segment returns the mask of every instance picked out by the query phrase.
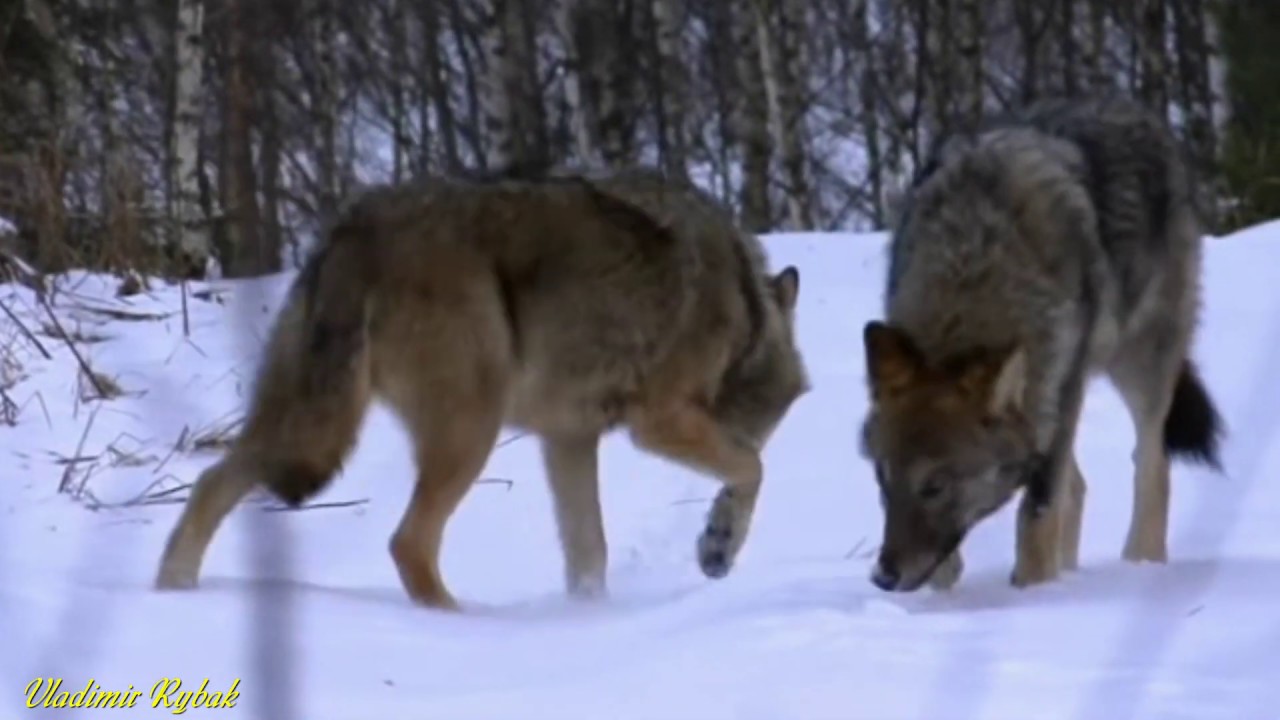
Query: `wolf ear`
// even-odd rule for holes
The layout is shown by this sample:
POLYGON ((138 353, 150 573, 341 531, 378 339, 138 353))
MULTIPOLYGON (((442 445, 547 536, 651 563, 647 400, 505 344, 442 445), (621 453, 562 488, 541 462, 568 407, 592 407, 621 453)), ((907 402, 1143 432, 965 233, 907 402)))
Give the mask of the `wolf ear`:
POLYGON ((1026 384, 1027 363, 1025 351, 1021 346, 1006 355, 1001 363, 994 368, 994 376, 989 387, 987 398, 989 412, 999 414, 1008 410, 1021 408, 1026 384))
POLYGON ((798 297, 800 277, 798 269, 793 266, 788 266, 770 279, 770 286, 779 305, 786 311, 790 311, 794 309, 798 297))
POLYGON ((865 359, 873 400, 899 392, 914 380, 923 364, 919 350, 906 333, 881 321, 869 321, 863 328, 865 359))

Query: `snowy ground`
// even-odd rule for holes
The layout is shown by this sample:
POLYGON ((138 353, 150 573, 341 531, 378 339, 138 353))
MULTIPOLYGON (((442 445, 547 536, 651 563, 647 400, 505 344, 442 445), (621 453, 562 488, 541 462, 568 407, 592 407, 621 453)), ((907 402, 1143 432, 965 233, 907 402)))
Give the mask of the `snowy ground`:
MULTIPOLYGON (((126 395, 79 405, 75 361, 24 288, 0 287, 1 296, 55 358, 46 362, 10 320, 0 318, 0 344, 19 365, 2 368, 8 397, 19 406, 15 426, 0 425, 0 639, 0 715, 25 718, 23 690, 35 677, 56 676, 73 692, 91 681, 107 689, 148 691, 162 677, 222 690, 240 678, 234 710, 189 710, 187 716, 323 720, 390 718, 844 719, 1131 720, 1138 718, 1280 719, 1280 442, 1273 368, 1280 364, 1280 223, 1209 243, 1205 317, 1196 353, 1232 433, 1225 448, 1226 476, 1176 467, 1170 565, 1135 567, 1118 561, 1130 510, 1132 430, 1114 391, 1101 381, 1091 390, 1078 448, 1089 486, 1081 571, 1052 586, 1017 592, 1005 583, 1014 556, 1010 510, 981 527, 966 545, 968 572, 953 593, 888 597, 866 580, 882 522, 869 470, 856 455, 855 432, 865 407, 860 327, 878 309, 883 245, 878 236, 792 235, 769 238, 774 263, 802 267, 800 335, 816 388, 799 402, 766 453, 766 485, 749 542, 733 574, 718 583, 701 578, 691 553, 713 486, 690 472, 634 452, 623 435, 609 439, 602 457, 612 599, 598 606, 578 606, 562 596, 560 557, 535 442, 518 438, 495 451, 484 476, 509 481, 477 484, 447 531, 444 572, 469 613, 455 617, 412 607, 403 595, 385 547, 411 487, 406 437, 383 410, 374 411, 347 472, 319 502, 365 501, 354 505, 288 513, 247 506, 235 512, 211 546, 198 592, 160 595, 148 587, 178 505, 127 502, 190 481, 217 451, 190 448, 233 419, 262 333, 287 278, 236 285, 215 283, 226 303, 190 298, 190 340, 183 338, 179 294, 171 287, 117 300, 113 284, 96 277, 71 277, 56 300, 59 317, 92 367, 115 380, 126 395), (250 639, 284 640, 272 657, 250 639), (71 457, 68 492, 57 492, 71 457), (108 318, 102 308, 139 317, 108 318)), ((44 711, 65 718, 112 716, 109 710, 44 711)), ((158 715, 145 696, 126 717, 158 715)))

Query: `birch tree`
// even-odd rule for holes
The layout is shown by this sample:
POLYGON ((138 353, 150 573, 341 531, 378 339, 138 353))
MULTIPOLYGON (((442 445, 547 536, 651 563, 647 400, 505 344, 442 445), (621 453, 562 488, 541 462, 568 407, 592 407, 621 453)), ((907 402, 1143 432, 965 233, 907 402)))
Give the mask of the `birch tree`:
POLYGON ((1140 94, 1148 106, 1164 115, 1167 111, 1168 104, 1166 32, 1165 0, 1137 0, 1139 25, 1135 33, 1139 59, 1140 94))
POLYGON ((748 8, 740 6, 733 9, 730 23, 734 30, 739 88, 734 106, 734 127, 742 146, 742 182, 740 192, 741 217, 746 227, 755 232, 766 231, 773 226, 769 187, 769 173, 773 152, 773 141, 769 128, 770 106, 766 98, 764 74, 765 67, 756 18, 748 8))
POLYGON ((985 102, 985 66, 983 54, 984 24, 983 10, 985 3, 981 0, 959 0, 958 7, 956 50, 958 58, 956 95, 958 100, 960 118, 969 123, 975 123, 983 117, 985 102))
POLYGON ((252 138, 254 106, 250 82, 252 76, 249 33, 250 22, 246 16, 245 0, 226 0, 222 31, 225 42, 222 103, 223 117, 222 148, 220 174, 224 204, 229 212, 219 252, 226 277, 244 277, 279 269, 280 259, 263 253, 252 138))
POLYGON ((202 0, 178 0, 173 37, 173 107, 169 154, 169 193, 170 243, 188 272, 201 275, 211 255, 209 224, 200 203, 199 168, 202 107, 201 98, 204 92, 204 9, 202 0))
POLYGON ((639 108, 636 98, 634 33, 626 32, 631 25, 631 2, 616 2, 612 0, 564 0, 560 19, 566 36, 567 92, 574 146, 585 162, 612 165, 627 164, 635 160, 635 121, 639 108))
POLYGON ((533 36, 532 15, 525 0, 471 0, 478 15, 476 24, 481 34, 481 46, 485 65, 481 85, 481 104, 487 138, 484 160, 485 167, 496 170, 537 168, 549 164, 544 140, 536 47, 533 36))
POLYGON ((658 121, 657 139, 659 156, 666 171, 674 175, 682 176, 686 174, 688 161, 687 138, 688 73, 683 58, 683 38, 686 10, 683 0, 651 0, 656 70, 652 75, 657 80, 654 96, 656 117, 658 121))
POLYGON ((769 123, 774 142, 779 151, 785 182, 783 192, 787 210, 788 226, 794 229, 813 228, 810 191, 806 168, 807 162, 804 134, 805 70, 804 55, 799 43, 799 25, 804 6, 802 0, 753 0, 764 90, 769 110, 769 123))
POLYGON ((559 0, 556 5, 556 27, 561 46, 564 92, 567 105, 568 123, 573 150, 580 160, 586 163, 600 163, 601 156, 588 127, 587 108, 584 102, 584 92, 582 78, 588 70, 578 32, 585 3, 590 0, 559 0))

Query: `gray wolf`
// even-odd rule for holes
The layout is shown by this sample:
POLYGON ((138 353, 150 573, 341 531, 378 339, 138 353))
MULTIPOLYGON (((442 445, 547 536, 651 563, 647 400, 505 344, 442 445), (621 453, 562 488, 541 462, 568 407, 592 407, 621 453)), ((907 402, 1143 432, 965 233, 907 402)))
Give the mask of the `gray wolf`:
POLYGON ((1102 374, 1120 391, 1136 430, 1134 507, 1122 555, 1128 561, 1166 562, 1171 458, 1183 458, 1219 469, 1220 416, 1189 355, 1200 302, 1201 236, 1186 167, 1164 122, 1123 96, 1048 99, 939 142, 904 199, 892 233, 882 319, 867 321, 863 335, 870 407, 862 428, 862 453, 873 465, 885 516, 882 545, 870 580, 886 592, 949 588, 962 574, 961 544, 969 530, 1020 494, 1012 585, 1024 587, 1052 580, 1077 565, 1085 485, 1072 447, 1088 380, 1102 374))
POLYGON ((158 588, 194 587, 206 547, 226 514, 257 485, 295 506, 328 487, 353 446, 370 401, 387 404, 413 436, 417 481, 389 549, 406 592, 419 604, 454 611, 459 607, 440 574, 439 555, 445 525, 482 469, 503 426, 522 429, 539 437, 564 555, 566 588, 575 597, 605 593, 606 547, 598 490, 597 451, 602 434, 625 426, 638 447, 714 477, 722 483, 696 547, 701 570, 712 578, 727 575, 747 535, 762 480, 761 449, 809 382, 792 334, 800 276, 793 266, 771 275, 759 239, 738 230, 727 211, 692 186, 640 169, 608 175, 428 179, 398 186, 374 186, 350 203, 295 280, 271 332, 241 433, 224 457, 201 474, 168 541, 155 582, 158 588))

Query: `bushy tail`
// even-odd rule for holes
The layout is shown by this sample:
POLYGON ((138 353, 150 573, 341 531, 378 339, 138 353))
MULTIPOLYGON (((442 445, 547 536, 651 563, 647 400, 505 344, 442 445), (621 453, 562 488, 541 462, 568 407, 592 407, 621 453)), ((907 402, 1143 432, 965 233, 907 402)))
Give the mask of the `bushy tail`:
POLYGON ((1200 462, 1220 471, 1222 468, 1218 451, 1218 443, 1224 429, 1222 420, 1192 361, 1187 358, 1181 367, 1164 427, 1164 441, 1166 450, 1171 457, 1183 457, 1194 462, 1200 462))
POLYGON ((367 325, 368 299, 373 281, 373 228, 351 216, 332 230, 326 242, 309 259, 301 271, 275 324, 259 375, 239 452, 243 452, 257 469, 260 483, 284 502, 294 507, 322 491, 332 480, 355 443, 370 397, 367 325))

